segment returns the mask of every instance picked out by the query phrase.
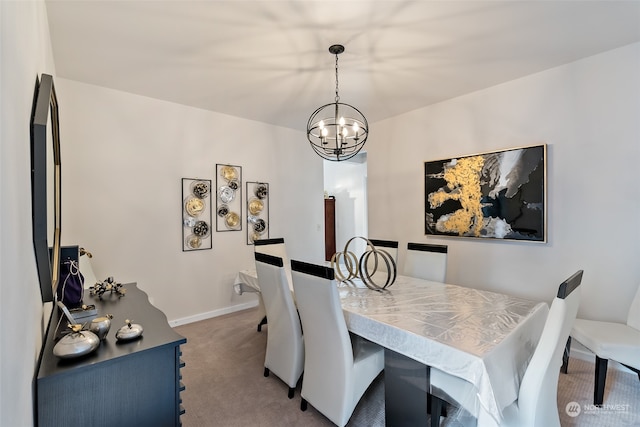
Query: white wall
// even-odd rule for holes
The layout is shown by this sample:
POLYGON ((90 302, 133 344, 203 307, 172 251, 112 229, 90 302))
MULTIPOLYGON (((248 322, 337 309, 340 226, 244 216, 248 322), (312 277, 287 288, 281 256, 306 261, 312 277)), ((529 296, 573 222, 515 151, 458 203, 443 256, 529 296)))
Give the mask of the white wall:
POLYGON ((40 293, 32 240, 31 206, 30 143, 29 125, 36 79, 42 73, 56 75, 52 55, 45 7, 42 1, 0 1, 0 51, 2 55, 0 63, 0 308, 0 426, 20 427, 33 425, 33 384, 34 372, 42 341, 44 312, 40 293))
POLYGON ((640 43, 628 46, 412 112, 374 125, 367 145, 369 184, 369 235, 397 236, 403 246, 398 258, 401 266, 407 241, 430 241, 449 245, 448 282, 509 293, 551 302, 560 282, 579 269, 584 269, 583 296, 579 316, 624 321, 632 298, 640 281, 640 184, 640 43), (548 243, 544 244, 453 238, 425 237, 423 161, 433 160, 540 143, 548 143, 548 243))
MULTIPOLYGON (((323 260, 323 199, 322 160, 309 149, 304 133, 59 78, 57 88, 60 106, 63 189, 62 196, 63 215, 62 236, 63 244, 80 244, 93 253, 92 265, 98 280, 110 276, 122 283, 134 281, 149 294, 151 301, 176 323, 202 318, 246 307, 247 302, 256 303, 255 296, 234 294, 232 286, 237 271, 254 266, 253 247, 246 244, 246 223, 239 232, 213 232, 213 250, 182 252, 182 178, 201 178, 215 180, 216 162, 242 166, 243 181, 264 181, 270 184, 270 237, 285 237, 290 259, 323 260)), ((246 210, 243 206, 243 222, 246 218, 246 210)))

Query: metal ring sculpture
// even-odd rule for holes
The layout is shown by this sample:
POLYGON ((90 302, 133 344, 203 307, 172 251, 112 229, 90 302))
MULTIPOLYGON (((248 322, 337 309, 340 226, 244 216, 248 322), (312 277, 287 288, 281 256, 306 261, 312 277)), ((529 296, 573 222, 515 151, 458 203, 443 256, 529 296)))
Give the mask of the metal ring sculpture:
POLYGON ((381 291, 392 285, 396 281, 397 269, 394 258, 385 250, 376 248, 371 241, 363 237, 352 237, 346 244, 343 252, 336 252, 331 259, 331 265, 334 270, 336 278, 340 281, 350 281, 355 278, 360 278, 365 285, 371 290, 381 291), (349 251, 349 245, 355 239, 362 239, 367 242, 368 248, 358 260, 354 253, 349 251), (378 271, 378 266, 383 260, 386 267, 387 277, 385 283, 381 286, 373 280, 373 275, 378 271), (340 267, 342 259, 348 274, 343 274, 340 267), (373 271, 369 271, 369 259, 373 256, 373 271))

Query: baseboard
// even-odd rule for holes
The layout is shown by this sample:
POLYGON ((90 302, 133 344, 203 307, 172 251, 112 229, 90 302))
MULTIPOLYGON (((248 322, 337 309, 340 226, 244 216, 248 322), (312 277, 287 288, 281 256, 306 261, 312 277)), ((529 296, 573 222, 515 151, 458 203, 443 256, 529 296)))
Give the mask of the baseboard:
POLYGON ((171 327, 174 327, 195 322, 212 318, 227 314, 228 314, 258 306, 258 300, 248 302, 236 305, 199 314, 178 319, 172 320, 168 322, 171 327))

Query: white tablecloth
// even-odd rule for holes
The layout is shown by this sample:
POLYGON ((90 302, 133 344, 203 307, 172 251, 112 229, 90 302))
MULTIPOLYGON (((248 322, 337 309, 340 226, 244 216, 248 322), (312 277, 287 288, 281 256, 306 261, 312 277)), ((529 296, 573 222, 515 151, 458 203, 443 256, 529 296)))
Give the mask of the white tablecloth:
POLYGON ((249 269, 238 272, 234 281, 234 290, 238 295, 242 295, 245 292, 254 292, 252 293, 260 292, 260 288, 258 284, 257 274, 255 269, 249 269))
MULTIPOLYGON (((260 293, 260 287, 258 282, 257 273, 255 269, 248 269, 239 271, 234 281, 234 289, 237 294, 241 295, 245 292, 249 292, 260 293)), ((285 268, 286 273, 290 290, 293 292, 291 273, 291 270, 285 268)))
POLYGON ((502 410, 517 399, 520 381, 539 340, 548 312, 547 304, 481 290, 399 276, 396 282, 384 292, 377 292, 363 287, 341 284, 339 289, 346 320, 350 331, 408 357, 466 380, 475 385, 481 406, 478 421, 479 426, 497 425, 502 417, 502 410))

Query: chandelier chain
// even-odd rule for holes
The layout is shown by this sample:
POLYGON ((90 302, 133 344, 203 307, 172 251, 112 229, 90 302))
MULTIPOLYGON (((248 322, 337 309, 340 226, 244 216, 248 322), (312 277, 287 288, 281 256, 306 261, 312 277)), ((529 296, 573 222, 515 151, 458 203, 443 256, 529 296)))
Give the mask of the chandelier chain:
POLYGON ((336 92, 335 90, 336 95, 335 98, 335 102, 338 103, 340 98, 339 96, 338 89, 338 54, 335 55, 336 59, 335 64, 336 84, 336 92))

